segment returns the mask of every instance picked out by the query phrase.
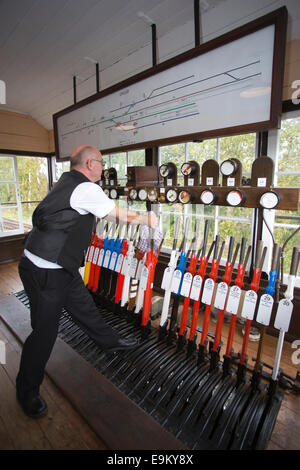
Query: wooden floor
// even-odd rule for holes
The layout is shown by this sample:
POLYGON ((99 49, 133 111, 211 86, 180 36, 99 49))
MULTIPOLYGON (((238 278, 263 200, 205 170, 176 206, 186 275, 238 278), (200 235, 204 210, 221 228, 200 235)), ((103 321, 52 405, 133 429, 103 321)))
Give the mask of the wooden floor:
MULTIPOLYGON (((0 409, 0 450, 102 450, 106 449, 105 445, 66 399, 55 385, 46 375, 41 388, 41 393, 48 405, 48 415, 38 420, 34 420, 24 415, 15 397, 16 393, 15 382, 20 360, 21 346, 5 325, 0 320, 0 340, 4 341, 6 346, 6 364, 0 366, 0 388, 1 392, 0 409)), ((18 275, 16 262, 0 266, 0 298, 8 294, 22 290, 23 287, 18 275)))
MULTIPOLYGON (((40 391, 48 403, 49 412, 43 419, 33 420, 24 415, 15 398, 15 380, 18 368, 22 346, 4 324, 0 320, 0 339, 6 343, 6 364, 0 366, 0 388, 1 392, 0 409, 0 450, 9 449, 21 450, 26 449, 50 449, 63 450, 106 449, 105 445, 66 399, 52 381, 46 375, 40 391)), ((267 450, 300 450, 300 397, 286 392, 269 445, 267 450)), ((23 287, 17 272, 17 263, 0 265, 0 299, 5 296, 21 290, 23 287)), ((298 368, 292 362, 292 355, 295 351, 287 341, 284 345, 281 368, 294 378, 298 368)), ((267 335, 264 347, 263 361, 273 366, 277 339, 267 335)), ((241 325, 238 325, 235 332, 234 351, 240 350, 242 339, 241 325)), ((255 356, 257 348, 257 343, 249 343, 248 353, 251 365, 251 358, 255 356)), ((223 331, 225 337, 227 336, 228 324, 224 324, 223 331)), ((215 326, 211 321, 211 331, 215 326)))

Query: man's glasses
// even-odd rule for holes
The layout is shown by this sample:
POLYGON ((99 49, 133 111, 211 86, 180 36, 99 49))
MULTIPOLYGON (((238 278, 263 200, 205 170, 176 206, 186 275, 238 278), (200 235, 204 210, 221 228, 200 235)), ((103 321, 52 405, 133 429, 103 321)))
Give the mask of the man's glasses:
POLYGON ((101 164, 103 166, 105 166, 105 162, 103 160, 93 159, 92 160, 97 162, 101 164))

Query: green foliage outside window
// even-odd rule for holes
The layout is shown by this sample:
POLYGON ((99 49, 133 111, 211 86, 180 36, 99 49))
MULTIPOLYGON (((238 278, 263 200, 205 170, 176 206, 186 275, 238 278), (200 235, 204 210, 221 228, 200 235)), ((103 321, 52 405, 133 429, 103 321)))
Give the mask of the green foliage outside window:
MULTIPOLYGON (((280 133, 280 142, 278 162, 278 186, 287 187, 300 188, 300 118, 287 119, 282 121, 280 133), (288 173, 295 173, 293 174, 281 174, 281 172, 288 173)), ((279 219, 278 216, 300 216, 300 203, 299 201, 298 211, 275 211, 275 218, 274 240, 282 247, 288 238, 296 229, 300 224, 300 220, 279 219), (293 228, 289 224, 294 226, 293 228)), ((294 245, 300 248, 300 230, 286 245, 284 260, 284 272, 288 273, 290 268, 291 258, 294 245)))

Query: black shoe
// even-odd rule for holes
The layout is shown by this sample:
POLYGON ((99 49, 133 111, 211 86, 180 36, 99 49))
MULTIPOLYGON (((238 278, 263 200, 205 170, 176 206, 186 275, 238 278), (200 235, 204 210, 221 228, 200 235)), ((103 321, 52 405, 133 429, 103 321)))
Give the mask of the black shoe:
POLYGON ((122 350, 128 350, 133 349, 138 346, 138 341, 135 339, 120 338, 116 344, 116 345, 109 348, 105 349, 105 352, 112 352, 122 350))
POLYGON ((46 415, 48 408, 46 403, 44 399, 43 399, 41 395, 36 395, 25 398, 21 397, 17 391, 17 399, 21 406, 24 413, 28 416, 32 418, 40 418, 46 415))

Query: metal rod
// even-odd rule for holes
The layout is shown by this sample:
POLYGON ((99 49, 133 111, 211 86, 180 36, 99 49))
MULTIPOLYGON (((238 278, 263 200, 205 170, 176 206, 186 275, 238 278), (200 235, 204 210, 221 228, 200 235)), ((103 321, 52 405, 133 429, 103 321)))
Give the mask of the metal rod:
POLYGON ((195 46, 199 46, 200 44, 200 22, 199 18, 200 12, 199 0, 194 0, 194 22, 195 40, 195 46))
POLYGON ((76 81, 76 76, 73 76, 73 100, 75 105, 77 101, 77 96, 76 81))
POLYGON ((99 63, 96 63, 96 92, 98 93, 100 90, 99 72, 99 63))
POLYGON ((152 34, 152 64, 154 67, 157 63, 157 48, 156 39, 157 41, 156 34, 156 24, 152 24, 151 26, 152 34))

